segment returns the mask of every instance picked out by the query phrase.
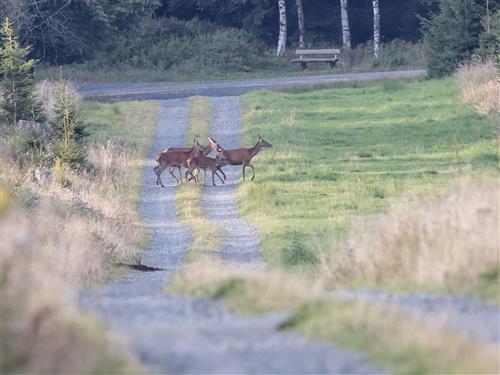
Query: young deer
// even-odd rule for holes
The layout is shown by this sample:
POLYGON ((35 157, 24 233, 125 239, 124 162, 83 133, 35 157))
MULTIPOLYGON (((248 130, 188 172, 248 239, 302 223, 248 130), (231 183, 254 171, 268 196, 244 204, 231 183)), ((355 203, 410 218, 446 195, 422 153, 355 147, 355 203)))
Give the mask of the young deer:
MULTIPOLYGON (((251 148, 243 148, 228 150, 222 149, 223 158, 222 163, 218 165, 217 169, 222 173, 226 180, 226 176, 221 168, 226 165, 242 165, 242 170, 243 180, 245 180, 245 168, 249 165, 252 169, 253 175, 251 179, 253 181, 255 177, 255 173, 254 168, 252 164, 250 164, 251 160, 260 152, 262 148, 270 148, 273 146, 259 135, 257 143, 251 148)), ((213 138, 209 137, 210 143, 218 144, 213 138)))
POLYGON ((186 180, 188 180, 188 174, 194 177, 193 171, 196 169, 203 169, 204 173, 204 179, 203 183, 205 186, 206 176, 206 168, 210 169, 212 172, 212 180, 213 186, 216 186, 214 178, 215 174, 220 179, 223 184, 225 183, 221 176, 217 173, 217 169, 219 165, 223 162, 223 153, 222 149, 218 148, 217 150, 217 154, 215 158, 211 158, 206 156, 196 156, 191 159, 189 165, 189 169, 186 173, 186 180))
POLYGON ((182 183, 182 178, 181 167, 189 168, 189 162, 192 157, 199 155, 207 155, 214 146, 211 142, 207 147, 202 146, 195 138, 194 142, 194 146, 190 148, 189 147, 169 148, 159 153, 156 158, 158 165, 153 168, 157 178, 156 184, 164 187, 160 175, 168 166, 169 172, 178 184, 180 182, 173 173, 173 171, 176 166, 179 170, 180 178, 182 183))

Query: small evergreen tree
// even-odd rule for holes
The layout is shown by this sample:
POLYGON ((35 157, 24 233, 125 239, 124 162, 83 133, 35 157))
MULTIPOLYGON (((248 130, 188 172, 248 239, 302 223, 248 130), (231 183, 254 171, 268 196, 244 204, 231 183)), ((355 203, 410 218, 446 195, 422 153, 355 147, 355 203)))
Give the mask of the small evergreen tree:
POLYGON ((429 18, 421 18, 424 44, 426 48, 428 75, 431 77, 443 76, 452 72, 458 63, 479 46, 479 35, 481 31, 481 26, 480 22, 482 9, 474 0, 438 0, 438 11, 430 12, 429 18))
POLYGON ((54 149, 54 153, 58 162, 62 164, 67 165, 71 168, 77 168, 83 165, 85 161, 85 156, 81 142, 85 134, 85 130, 80 120, 76 97, 76 93, 72 87, 61 79, 59 84, 57 101, 55 105, 55 116, 52 124, 56 133, 58 140, 54 149))
POLYGON ((16 36, 14 34, 12 25, 6 17, 0 31, 1 40, 0 55, 0 88, 3 98, 0 107, 8 124, 17 124, 18 120, 22 119, 39 121, 43 121, 43 113, 41 104, 35 97, 33 93, 35 84, 32 72, 37 60, 27 58, 30 52, 30 47, 21 47, 16 36))
POLYGON ((500 68, 500 10, 498 10, 492 14, 489 12, 483 17, 482 22, 484 30, 479 39, 480 47, 478 52, 482 57, 489 58, 493 59, 497 66, 500 68))

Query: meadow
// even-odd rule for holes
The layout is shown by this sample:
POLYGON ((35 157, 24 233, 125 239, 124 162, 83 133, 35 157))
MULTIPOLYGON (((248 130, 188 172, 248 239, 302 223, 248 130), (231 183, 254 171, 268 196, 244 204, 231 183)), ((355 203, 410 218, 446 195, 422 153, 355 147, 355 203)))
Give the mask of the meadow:
MULTIPOLYGON (((458 293, 471 292, 477 296, 498 303, 498 141, 494 117, 480 114, 469 104, 462 102, 454 81, 449 79, 425 81, 390 81, 348 84, 319 90, 287 92, 255 92, 243 96, 243 146, 251 146, 260 134, 274 146, 255 157, 256 181, 241 183, 237 191, 241 216, 258 225, 261 237, 260 250, 268 268, 260 270, 243 270, 211 257, 196 257, 173 276, 168 291, 221 300, 231 308, 244 313, 259 314, 274 311, 292 311, 290 318, 279 328, 297 330, 315 339, 327 340, 361 352, 371 360, 397 373, 489 373, 498 371, 497 351, 493 345, 481 344, 440 324, 392 306, 376 306, 362 302, 333 300, 328 291, 339 288, 374 287, 396 290, 420 290, 458 293)), ((191 204, 199 206, 199 196, 191 204)), ((195 231, 196 221, 189 223, 195 231)))
MULTIPOLYGON (((471 105, 462 104, 453 80, 387 81, 371 83, 355 83, 333 88, 301 92, 257 92, 243 96, 243 144, 252 145, 259 133, 274 145, 272 151, 259 154, 255 160, 257 179, 252 183, 241 184, 238 193, 241 214, 259 226, 261 235, 261 253, 267 263, 317 277, 319 269, 328 268, 328 259, 348 243, 352 232, 396 203, 410 197, 414 200, 434 195, 439 191, 455 185, 458 180, 490 180, 498 174, 498 143, 493 119, 475 112, 471 105)), ((424 287, 423 283, 391 283, 393 287, 424 287)), ((390 274, 383 280, 364 280, 374 285, 392 279, 390 274)), ((399 219, 404 222, 406 213, 401 209, 399 219)))

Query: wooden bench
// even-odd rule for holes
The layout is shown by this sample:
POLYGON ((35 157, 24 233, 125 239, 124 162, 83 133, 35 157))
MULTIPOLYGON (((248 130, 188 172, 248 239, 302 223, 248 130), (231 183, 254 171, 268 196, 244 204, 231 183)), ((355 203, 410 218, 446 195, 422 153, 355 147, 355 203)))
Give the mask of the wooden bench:
POLYGON ((300 63, 303 70, 307 68, 307 63, 312 62, 322 62, 330 64, 330 68, 333 68, 339 60, 340 50, 338 49, 297 49, 294 53, 300 57, 297 58, 290 61, 300 63))

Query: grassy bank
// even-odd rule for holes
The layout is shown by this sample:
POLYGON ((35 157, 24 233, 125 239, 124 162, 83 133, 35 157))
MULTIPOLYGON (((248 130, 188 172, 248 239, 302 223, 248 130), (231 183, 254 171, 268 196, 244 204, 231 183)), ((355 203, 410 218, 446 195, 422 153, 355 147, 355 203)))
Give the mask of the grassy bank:
POLYGON ((114 337, 102 324, 81 315, 73 306, 74 295, 79 288, 105 281, 125 271, 116 265, 122 263, 134 263, 147 240, 138 213, 138 191, 142 184, 142 166, 153 135, 157 107, 152 103, 120 103, 110 104, 83 102, 81 106, 81 118, 89 134, 84 147, 88 162, 86 168, 71 170, 56 163, 47 173, 52 177, 44 180, 39 179, 37 165, 21 165, 16 160, 16 146, 8 136, 2 138, 2 170, 0 176, 1 186, 2 252, 1 285, 3 297, 1 331, 4 341, 2 347, 2 371, 10 372, 61 373, 134 373, 141 371, 121 338, 114 337))
POLYGON ((260 133, 274 145, 272 152, 264 152, 256 157, 255 164, 257 177, 254 183, 241 184, 238 193, 241 215, 260 226, 261 252, 267 263, 293 269, 318 270, 330 256, 345 244, 354 228, 353 218, 370 217, 387 209, 391 203, 405 197, 428 194, 451 184, 460 176, 496 176, 498 169, 497 139, 494 132, 494 120, 476 113, 471 106, 461 103, 453 82, 449 80, 429 81, 385 81, 365 84, 357 83, 335 88, 295 93, 256 92, 243 96, 243 144, 251 145, 260 133))

